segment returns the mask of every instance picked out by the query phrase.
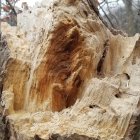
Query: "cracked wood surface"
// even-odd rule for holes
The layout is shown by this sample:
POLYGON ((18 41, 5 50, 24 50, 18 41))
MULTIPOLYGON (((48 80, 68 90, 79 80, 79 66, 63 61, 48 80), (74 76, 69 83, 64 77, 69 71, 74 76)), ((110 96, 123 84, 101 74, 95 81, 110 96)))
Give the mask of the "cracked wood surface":
POLYGON ((111 140, 132 139, 135 135, 133 132, 139 125, 132 127, 131 123, 136 121, 139 114, 140 84, 140 47, 138 34, 133 37, 125 37, 119 34, 114 36, 92 10, 87 1, 69 0, 44 0, 41 4, 32 9, 30 15, 27 11, 17 16, 19 21, 18 27, 10 27, 6 24, 2 24, 3 33, 6 37, 7 42, 10 53, 10 58, 6 66, 7 73, 3 85, 3 90, 1 99, 3 104, 3 114, 6 115, 9 123, 8 128, 10 132, 10 137, 19 140, 45 139, 49 139, 51 135, 56 134, 61 135, 61 138, 74 134, 88 138, 103 140, 111 140))

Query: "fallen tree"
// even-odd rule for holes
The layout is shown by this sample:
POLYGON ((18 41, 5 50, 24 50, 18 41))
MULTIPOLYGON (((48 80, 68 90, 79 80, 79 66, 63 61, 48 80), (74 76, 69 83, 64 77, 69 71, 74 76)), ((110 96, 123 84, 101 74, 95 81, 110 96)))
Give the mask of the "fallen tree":
POLYGON ((6 76, 3 82, 3 88, 1 100, 3 108, 2 116, 6 116, 5 122, 7 122, 6 129, 6 139, 13 138, 19 140, 44 139, 66 139, 66 137, 74 139, 78 138, 82 139, 114 140, 119 140, 124 139, 128 140, 134 138, 137 134, 139 129, 137 123, 139 117, 140 99, 140 44, 139 33, 132 37, 123 36, 117 32, 105 26, 93 9, 87 1, 69 0, 51 0, 47 1, 43 0, 41 4, 28 11, 22 13, 18 15, 18 23, 17 27, 11 27, 6 24, 2 24, 2 31, 6 37, 7 44, 10 51, 10 57, 6 65, 6 76))

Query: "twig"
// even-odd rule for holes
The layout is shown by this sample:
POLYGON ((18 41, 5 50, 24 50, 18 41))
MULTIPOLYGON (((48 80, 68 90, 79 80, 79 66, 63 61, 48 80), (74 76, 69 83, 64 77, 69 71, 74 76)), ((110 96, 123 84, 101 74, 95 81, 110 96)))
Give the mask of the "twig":
MULTIPOLYGON (((105 25, 108 29, 109 28, 108 25, 103 19, 100 15, 98 9, 91 1, 92 0, 87 0, 87 1, 89 5, 94 11, 96 14, 105 25)), ((109 18, 106 13, 100 5, 99 6, 102 10, 107 18, 110 24, 113 28, 115 28, 113 24, 109 18)), ((109 30, 111 30, 110 28, 109 30)))
POLYGON ((106 13, 103 8, 99 5, 100 8, 103 12, 110 24, 114 29, 115 27, 106 13))
POLYGON ((15 15, 16 17, 17 15, 17 14, 14 8, 10 2, 8 1, 10 0, 6 0, 6 1, 15 15))

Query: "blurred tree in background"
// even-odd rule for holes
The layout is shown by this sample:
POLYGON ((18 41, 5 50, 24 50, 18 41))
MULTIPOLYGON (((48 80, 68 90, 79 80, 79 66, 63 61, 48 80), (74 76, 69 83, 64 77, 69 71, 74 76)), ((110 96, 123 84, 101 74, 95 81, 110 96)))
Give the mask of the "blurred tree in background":
POLYGON ((122 30, 128 34, 130 36, 134 35, 134 34, 139 32, 140 34, 140 0, 100 0, 99 3, 99 8, 100 13, 102 16, 110 25, 111 26, 115 27, 117 29, 122 30), (111 20, 111 24, 110 22, 111 20))
MULTIPOLYGON (((102 17, 110 26, 116 28, 114 29, 122 30, 127 33, 128 33, 129 36, 131 36, 138 32, 140 32, 140 0, 86 0, 96 4, 95 5, 95 8, 98 2, 98 8, 100 13, 102 17)), ((0 0, 1 5, 1 14, 0 21, 8 22, 10 25, 15 26, 17 25, 17 14, 22 12, 19 7, 16 7, 15 4, 20 0, 0 0)), ((28 9, 28 7, 27 3, 23 4, 24 8, 26 5, 26 9, 28 9)), ((96 8, 95 10, 97 11, 96 8)))
POLYGON ((1 9, 0 14, 0 21, 3 22, 7 22, 12 26, 16 26, 17 24, 17 13, 21 12, 20 11, 15 5, 19 0, 1 0, 0 3, 0 11, 1 9))

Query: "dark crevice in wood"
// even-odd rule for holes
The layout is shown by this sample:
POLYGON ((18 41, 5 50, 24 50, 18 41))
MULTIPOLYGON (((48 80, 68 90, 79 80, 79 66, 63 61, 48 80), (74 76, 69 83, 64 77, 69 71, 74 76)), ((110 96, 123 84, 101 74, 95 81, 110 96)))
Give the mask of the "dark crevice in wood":
POLYGON ((62 136, 58 134, 52 134, 52 135, 49 140, 99 140, 97 139, 83 135, 79 135, 75 133, 69 136, 64 136, 66 135, 62 136))
POLYGON ((35 135, 34 138, 34 140, 43 140, 37 135, 35 135))
POLYGON ((134 126, 136 127, 133 129, 132 136, 133 134, 133 139, 131 140, 139 140, 140 138, 140 115, 138 116, 137 116, 134 126))
POLYGON ((8 120, 7 123, 5 120, 6 125, 4 135, 4 139, 2 140, 10 140, 11 134, 10 128, 10 124, 8 120))
POLYGON ((96 105, 89 105, 89 109, 90 108, 98 107, 96 105))
POLYGON ((125 73, 124 73, 127 79, 130 80, 130 78, 129 74, 125 73))
POLYGON ((115 94, 116 99, 117 98, 121 98, 122 92, 118 91, 119 92, 115 94))
POLYGON ((88 15, 87 11, 83 11, 86 16, 87 18, 88 16, 88 15))
POLYGON ((4 83, 0 84, 0 99, 1 99, 3 88, 3 84, 4 83))
POLYGON ((102 75, 103 73, 102 74, 103 70, 103 66, 105 58, 107 54, 108 48, 108 44, 109 40, 106 40, 104 44, 104 48, 103 53, 101 59, 100 59, 98 64, 97 67, 97 75, 102 75))
POLYGON ((118 94, 115 95, 116 98, 120 98, 120 95, 118 94))

